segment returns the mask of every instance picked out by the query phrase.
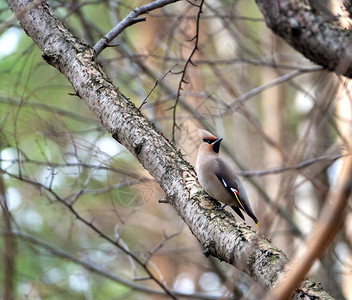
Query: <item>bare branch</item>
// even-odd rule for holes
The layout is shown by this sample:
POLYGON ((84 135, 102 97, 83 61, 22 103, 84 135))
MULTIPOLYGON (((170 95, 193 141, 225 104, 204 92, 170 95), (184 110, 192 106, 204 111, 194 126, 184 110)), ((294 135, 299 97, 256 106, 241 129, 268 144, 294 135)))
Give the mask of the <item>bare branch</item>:
POLYGON ((268 0, 256 0, 257 4, 264 16, 267 25, 275 33, 280 36, 295 49, 314 62, 335 73, 344 75, 350 78, 352 77, 352 69, 351 32, 340 27, 335 22, 329 21, 323 16, 317 14, 307 5, 305 1, 289 0, 272 1, 268 0))
MULTIPOLYGON (((15 277, 16 249, 16 243, 15 239, 11 236, 4 236, 4 244, 3 257, 2 257, 4 273, 3 290, 3 299, 15 299, 15 294, 14 283, 15 277)), ((3 223, 2 225, 5 230, 11 233, 13 229, 12 228, 12 216, 9 210, 7 202, 5 186, 4 182, 3 177, 0 172, 0 207, 2 211, 2 217, 3 223)))
POLYGON ((233 101, 230 105, 230 107, 231 111, 235 110, 240 106, 246 101, 252 97, 267 89, 268 89, 274 86, 290 80, 300 75, 305 73, 321 71, 322 69, 323 68, 316 66, 318 67, 314 67, 307 69, 299 69, 292 72, 288 74, 286 74, 270 82, 258 87, 253 89, 247 93, 244 94, 239 97, 233 101))
POLYGON ((315 228, 307 238, 305 245, 301 247, 302 250, 297 252, 287 267, 287 274, 279 282, 277 286, 266 298, 267 300, 271 299, 280 300, 290 299, 295 289, 301 282, 315 261, 320 258, 342 226, 348 201, 350 199, 352 190, 352 156, 350 155, 345 158, 343 169, 340 174, 337 193, 331 192, 330 197, 332 199, 332 203, 328 200, 319 221, 316 224, 315 228))
POLYGON ((205 0, 201 0, 199 6, 189 1, 188 2, 194 6, 198 7, 198 12, 196 18, 196 30, 195 34, 191 40, 195 40, 194 46, 191 51, 187 59, 181 72, 181 77, 179 81, 176 98, 175 101, 174 105, 172 106, 173 112, 173 117, 172 136, 172 140, 175 144, 175 132, 177 127, 176 114, 176 110, 177 106, 181 93, 182 88, 182 84, 187 82, 185 79, 187 67, 190 64, 194 66, 196 65, 192 62, 192 59, 196 51, 198 50, 199 36, 200 17, 202 12, 202 8, 205 0))
POLYGON ((246 177, 255 176, 263 176, 271 174, 276 174, 291 170, 298 170, 303 169, 312 165, 313 164, 323 161, 328 161, 332 163, 333 162, 340 158, 352 154, 338 154, 334 155, 326 155, 313 158, 295 165, 278 167, 279 168, 274 168, 269 170, 253 171, 247 171, 237 172, 238 174, 246 177))
POLYGON ((147 100, 151 94, 159 84, 168 74, 172 72, 172 71, 176 66, 178 64, 175 65, 164 74, 160 79, 161 80, 157 79, 155 82, 155 84, 146 97, 142 102, 140 106, 138 107, 139 111, 142 107, 147 101, 147 100))
MULTIPOLYGON (((10 232, 0 232, 1 235, 7 236, 12 238, 16 237, 24 240, 42 248, 48 251, 56 256, 73 262, 92 272, 109 279, 113 281, 131 288, 132 289, 139 292, 149 294, 166 295, 164 291, 161 290, 151 289, 134 283, 107 271, 94 264, 87 262, 87 260, 78 258, 71 254, 66 252, 55 245, 48 244, 48 243, 33 236, 27 234, 23 232, 15 232, 8 233, 10 232)), ((193 294, 186 294, 174 291, 176 296, 191 298, 197 298, 213 300, 218 299, 218 297, 209 295, 193 294)))
POLYGON ((177 236, 182 232, 182 227, 181 229, 174 233, 168 236, 167 236, 154 247, 148 254, 146 258, 145 262, 146 266, 150 260, 162 247, 166 245, 167 242, 177 236))
POLYGON ((124 252, 127 255, 133 259, 139 265, 144 268, 144 269, 151 279, 157 283, 165 292, 169 296, 173 299, 177 299, 171 290, 162 282, 156 277, 144 262, 140 260, 137 256, 128 250, 125 246, 120 244, 118 240, 115 241, 104 233, 91 222, 81 216, 78 212, 73 206, 73 204, 69 203, 60 197, 55 191, 39 182, 30 179, 23 176, 19 177, 19 176, 8 172, 4 170, 0 169, 0 174, 2 173, 6 174, 12 178, 15 178, 22 181, 32 185, 41 190, 47 192, 51 195, 54 200, 59 202, 69 209, 70 212, 80 221, 95 232, 101 237, 124 252))
POLYGON ((117 25, 110 31, 100 40, 98 42, 93 48, 95 52, 95 59, 99 55, 104 48, 124 30, 128 27, 138 22, 145 21, 145 18, 136 18, 142 14, 146 14, 151 11, 179 1, 180 0, 158 0, 143 6, 137 8, 132 11, 117 25))

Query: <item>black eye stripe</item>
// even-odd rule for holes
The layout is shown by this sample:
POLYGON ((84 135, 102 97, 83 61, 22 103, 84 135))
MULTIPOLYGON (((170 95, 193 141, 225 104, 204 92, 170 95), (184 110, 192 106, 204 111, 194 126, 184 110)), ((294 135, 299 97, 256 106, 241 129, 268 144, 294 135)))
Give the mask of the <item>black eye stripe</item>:
POLYGON ((203 138, 203 142, 205 142, 209 144, 211 144, 216 140, 204 139, 203 138))

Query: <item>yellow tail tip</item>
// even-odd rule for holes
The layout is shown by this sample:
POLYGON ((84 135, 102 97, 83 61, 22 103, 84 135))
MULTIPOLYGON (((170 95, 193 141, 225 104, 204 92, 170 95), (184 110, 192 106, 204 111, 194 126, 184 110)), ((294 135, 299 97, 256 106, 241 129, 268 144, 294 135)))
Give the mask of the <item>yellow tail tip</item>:
POLYGON ((259 228, 261 226, 259 222, 256 223, 256 224, 259 228))

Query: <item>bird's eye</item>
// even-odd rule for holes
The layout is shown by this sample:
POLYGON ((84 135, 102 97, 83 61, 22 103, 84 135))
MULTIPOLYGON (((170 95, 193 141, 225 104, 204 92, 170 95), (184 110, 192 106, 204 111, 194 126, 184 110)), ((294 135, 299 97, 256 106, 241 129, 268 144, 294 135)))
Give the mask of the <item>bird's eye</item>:
POLYGON ((203 142, 205 142, 209 144, 212 144, 213 141, 209 139, 203 139, 203 142))

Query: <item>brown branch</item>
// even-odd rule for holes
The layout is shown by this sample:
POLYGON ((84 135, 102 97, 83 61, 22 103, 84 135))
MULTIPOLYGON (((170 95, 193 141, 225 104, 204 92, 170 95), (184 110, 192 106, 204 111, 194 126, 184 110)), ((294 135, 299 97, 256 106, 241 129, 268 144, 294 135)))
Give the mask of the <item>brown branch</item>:
POLYGON ((255 0, 264 17, 267 25, 273 32, 281 37, 295 49, 309 59, 325 68, 338 74, 341 74, 351 78, 352 72, 351 31, 341 28, 334 22, 330 21, 325 17, 317 14, 307 5, 307 1, 289 0, 255 0))
POLYGON ((95 119, 91 117, 83 115, 57 107, 37 102, 31 102, 26 99, 19 100, 19 99, 0 96, 0 103, 18 107, 19 106, 26 108, 31 108, 53 113, 61 116, 68 117, 75 120, 76 121, 84 123, 91 123, 95 121, 95 119))
MULTIPOLYGON (((302 74, 313 72, 322 71, 321 67, 313 67, 311 68, 299 69, 292 72, 288 74, 286 74, 270 82, 253 89, 237 98, 230 104, 230 107, 229 112, 236 110, 246 101, 256 95, 272 87, 282 83, 290 80, 302 74)), ((227 111, 226 114, 228 113, 227 111)))
POLYGON ((147 101, 147 100, 151 94, 163 79, 175 68, 177 64, 176 64, 163 75, 160 80, 158 79, 156 79, 155 84, 146 97, 142 102, 140 106, 138 107, 139 111, 142 107, 147 101))
MULTIPOLYGON (((86 259, 80 259, 60 249, 55 245, 48 244, 48 243, 36 237, 27 234, 23 232, 0 232, 1 235, 6 236, 13 238, 15 237, 24 240, 37 246, 51 253, 56 256, 72 262, 81 266, 87 270, 110 280, 118 283, 128 287, 134 290, 142 293, 160 295, 165 295, 165 291, 148 288, 134 283, 107 271, 98 266, 91 263, 88 263, 86 259)), ((197 294, 198 293, 190 294, 186 294, 179 292, 174 291, 175 295, 177 296, 190 298, 215 300, 219 298, 217 296, 197 294)))
MULTIPOLYGON (((297 64, 297 65, 286 63, 280 63, 276 62, 273 58, 250 59, 240 57, 242 58, 216 59, 194 59, 192 60, 195 65, 209 65, 207 66, 218 65, 222 66, 225 65, 235 65, 242 64, 246 65, 263 66, 269 67, 282 70, 297 70, 297 69, 309 71, 313 66, 305 66, 297 64)), ((129 59, 138 64, 141 65, 144 58, 153 58, 164 62, 177 63, 185 63, 186 59, 178 57, 173 57, 165 55, 151 54, 153 53, 143 54, 134 54, 128 54, 129 59)), ((124 59, 125 55, 115 57, 111 58, 105 58, 104 61, 109 62, 119 61, 124 59)), ((147 69, 144 65, 143 69, 147 69)), ((204 18, 202 15, 202 19, 204 18)))
POLYGON ((300 248, 303 250, 298 252, 286 268, 288 270, 286 276, 279 282, 277 286, 266 298, 267 299, 281 300, 290 299, 294 291, 301 282, 316 260, 321 257, 340 229, 345 218, 345 212, 352 190, 352 156, 350 155, 345 158, 344 164, 340 174, 337 191, 335 194, 331 192, 330 196, 331 202, 327 201, 322 214, 319 220, 316 224, 315 228, 307 238, 305 244, 300 248))
POLYGON ((54 197, 51 201, 55 200, 66 206, 69 210, 77 219, 88 227, 108 242, 115 246, 119 249, 124 253, 129 256, 139 265, 144 268, 149 277, 164 290, 167 295, 173 299, 177 299, 172 291, 162 282, 155 276, 148 266, 133 253, 127 250, 124 246, 120 244, 118 240, 116 241, 111 238, 105 234, 90 221, 82 217, 74 207, 73 204, 75 203, 69 203, 62 198, 50 187, 48 187, 41 183, 25 177, 16 175, 4 170, 0 168, 0 174, 2 173, 6 174, 11 177, 24 182, 33 186, 42 191, 45 191, 54 197))
POLYGON ((164 236, 166 237, 161 241, 150 251, 149 252, 147 256, 145 261, 145 265, 147 265, 150 260, 161 248, 165 246, 167 242, 177 236, 181 233, 183 228, 181 228, 181 229, 174 233, 168 236, 164 236))
MULTIPOLYGON (((15 266, 16 246, 15 239, 11 236, 5 236, 4 239, 3 264, 3 274, 4 278, 3 291, 3 299, 8 300, 15 299, 14 287, 15 271, 15 266)), ((5 188, 5 184, 2 176, 0 173, 0 206, 2 210, 3 224, 3 229, 9 232, 12 232, 12 217, 10 212, 8 208, 5 188)))
POLYGON ((158 0, 143 6, 137 8, 132 11, 118 24, 111 30, 94 46, 95 56, 96 58, 104 48, 124 30, 128 27, 138 22, 145 21, 145 17, 141 18, 136 18, 142 14, 146 14, 150 11, 160 8, 172 3, 179 1, 180 0, 158 0))
POLYGON ((192 59, 195 53, 198 49, 199 37, 200 17, 202 12, 202 8, 205 0, 201 0, 200 4, 196 6, 193 2, 187 1, 192 5, 198 7, 198 11, 196 19, 196 32, 194 36, 192 37, 191 41, 195 40, 194 45, 187 59, 181 72, 181 77, 179 81, 175 102, 172 108, 173 110, 173 115, 172 136, 172 141, 175 142, 175 133, 177 125, 176 120, 176 110, 179 100, 181 93, 183 83, 188 83, 185 79, 187 67, 188 67, 190 63, 191 65, 195 66, 194 61, 193 63, 192 59))
POLYGON ((333 155, 324 155, 307 160, 302 162, 298 164, 287 166, 283 166, 276 168, 266 170, 254 171, 247 171, 237 172, 239 175, 247 177, 256 176, 264 176, 272 174, 277 174, 288 171, 293 170, 300 170, 308 167, 314 164, 321 162, 330 162, 332 163, 340 158, 351 154, 337 154, 333 155))

